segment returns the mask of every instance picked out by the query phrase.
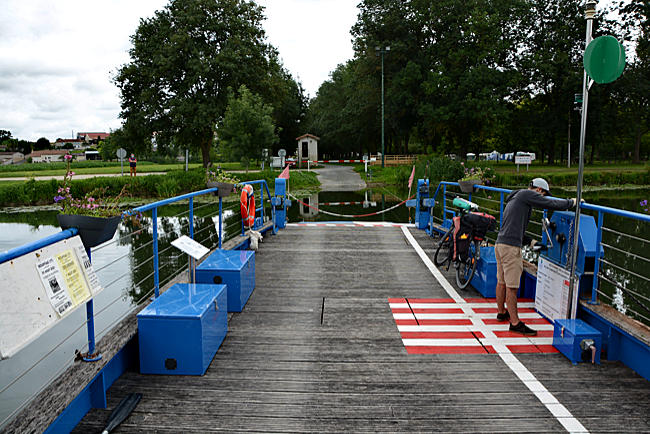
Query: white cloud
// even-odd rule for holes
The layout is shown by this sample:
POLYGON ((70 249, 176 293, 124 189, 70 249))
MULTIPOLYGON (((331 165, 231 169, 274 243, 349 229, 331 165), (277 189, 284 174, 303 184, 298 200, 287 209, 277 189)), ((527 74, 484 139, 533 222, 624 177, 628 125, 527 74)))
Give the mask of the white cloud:
MULTIPOLYGON (((109 1, 87 0, 3 0, 0 19, 0 129, 10 130, 15 138, 35 140, 43 136, 51 140, 61 137, 70 137, 73 131, 105 131, 119 127, 120 98, 118 90, 111 80, 117 69, 129 60, 130 37, 135 31, 141 18, 148 17, 168 4, 168 0, 113 0, 109 1)), ((357 13, 356 2, 351 0, 260 0, 260 4, 266 7, 267 20, 264 25, 270 43, 277 47, 287 69, 302 82, 308 93, 314 96, 319 86, 337 65, 352 57, 349 29, 355 21, 357 13)))
POLYGON ((307 92, 313 97, 321 83, 329 78, 329 73, 335 69, 337 65, 345 62, 353 56, 350 29, 357 19, 358 9, 354 0, 258 0, 258 3, 266 8, 265 13, 268 19, 265 26, 269 42, 277 48, 286 68, 301 81, 307 92))

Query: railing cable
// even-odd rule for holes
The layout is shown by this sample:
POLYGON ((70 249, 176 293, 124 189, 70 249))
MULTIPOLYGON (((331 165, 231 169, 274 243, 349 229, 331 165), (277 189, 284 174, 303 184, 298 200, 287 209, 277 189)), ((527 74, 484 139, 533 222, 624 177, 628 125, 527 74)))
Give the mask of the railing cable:
POLYGON ((603 226, 601 230, 605 231, 630 238, 644 243, 650 243, 650 240, 648 240, 641 238, 628 234, 616 231, 603 226))

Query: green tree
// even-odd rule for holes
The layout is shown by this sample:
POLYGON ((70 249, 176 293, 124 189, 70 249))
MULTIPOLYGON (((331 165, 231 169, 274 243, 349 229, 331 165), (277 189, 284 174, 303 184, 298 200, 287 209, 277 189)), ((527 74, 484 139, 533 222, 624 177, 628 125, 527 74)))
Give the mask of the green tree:
POLYGON ((252 93, 246 86, 242 85, 238 92, 239 96, 231 95, 225 114, 217 129, 217 133, 220 152, 232 161, 244 161, 246 165, 251 160, 262 158, 262 149, 271 147, 278 142, 272 117, 273 107, 264 104, 260 96, 252 93))
POLYGON ((6 140, 8 140, 12 138, 12 134, 10 131, 6 130, 0 130, 0 144, 4 142, 6 140))
POLYGON ((51 147, 50 141, 46 138, 44 137, 40 137, 36 142, 34 146, 34 150, 43 150, 50 149, 51 147))
POLYGON ((261 78, 269 72, 269 57, 273 52, 264 40, 262 8, 252 1, 238 0, 171 0, 167 6, 150 18, 142 20, 132 40, 133 45, 129 52, 131 61, 119 69, 115 81, 121 92, 122 104, 121 118, 125 119, 124 129, 127 134, 142 141, 156 132, 156 142, 159 148, 176 144, 200 151, 205 167, 209 162, 215 127, 225 111, 228 99, 227 89, 246 84, 254 91, 266 84, 261 78))
POLYGON ((98 149, 102 160, 107 161, 113 160, 117 158, 117 150, 122 147, 124 147, 125 136, 124 132, 122 128, 118 128, 118 129, 111 131, 110 135, 104 140, 99 143, 98 149))
POLYGON ((615 3, 613 7, 620 12, 620 18, 615 24, 621 39, 632 45, 632 53, 628 52, 626 69, 623 75, 615 84, 614 88, 615 98, 622 121, 619 126, 625 141, 631 140, 633 144, 632 149, 634 162, 640 162, 642 140, 650 131, 650 2, 641 0, 628 0, 615 3))
POLYGON ((301 129, 301 123, 304 121, 308 102, 303 88, 280 63, 276 56, 272 56, 270 64, 270 74, 267 75, 268 85, 265 90, 258 91, 266 103, 273 106, 273 119, 276 126, 276 132, 279 138, 278 142, 271 151, 275 155, 280 148, 286 148, 290 154, 296 146, 296 138, 304 133, 301 129))

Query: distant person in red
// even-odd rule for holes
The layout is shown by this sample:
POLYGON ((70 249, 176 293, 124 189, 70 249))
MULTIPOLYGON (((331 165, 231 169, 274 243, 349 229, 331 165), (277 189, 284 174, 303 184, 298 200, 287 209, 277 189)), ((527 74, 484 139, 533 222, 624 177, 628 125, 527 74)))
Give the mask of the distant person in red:
POLYGON ((130 171, 130 176, 136 177, 136 168, 137 160, 132 152, 131 154, 128 161, 129 161, 130 171))

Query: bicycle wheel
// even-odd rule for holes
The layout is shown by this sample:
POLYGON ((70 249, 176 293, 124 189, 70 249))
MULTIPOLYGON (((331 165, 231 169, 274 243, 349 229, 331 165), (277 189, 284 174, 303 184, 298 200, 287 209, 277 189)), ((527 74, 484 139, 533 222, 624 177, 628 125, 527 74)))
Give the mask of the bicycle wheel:
POLYGON ((434 257, 434 263, 436 266, 440 266, 444 264, 450 260, 451 253, 451 235, 453 230, 453 226, 440 240, 436 249, 434 257))
POLYGON ((469 285, 475 273, 479 257, 480 257, 480 246, 478 241, 473 241, 469 247, 469 254, 466 261, 461 261, 456 270, 456 281, 459 288, 464 290, 469 285))

